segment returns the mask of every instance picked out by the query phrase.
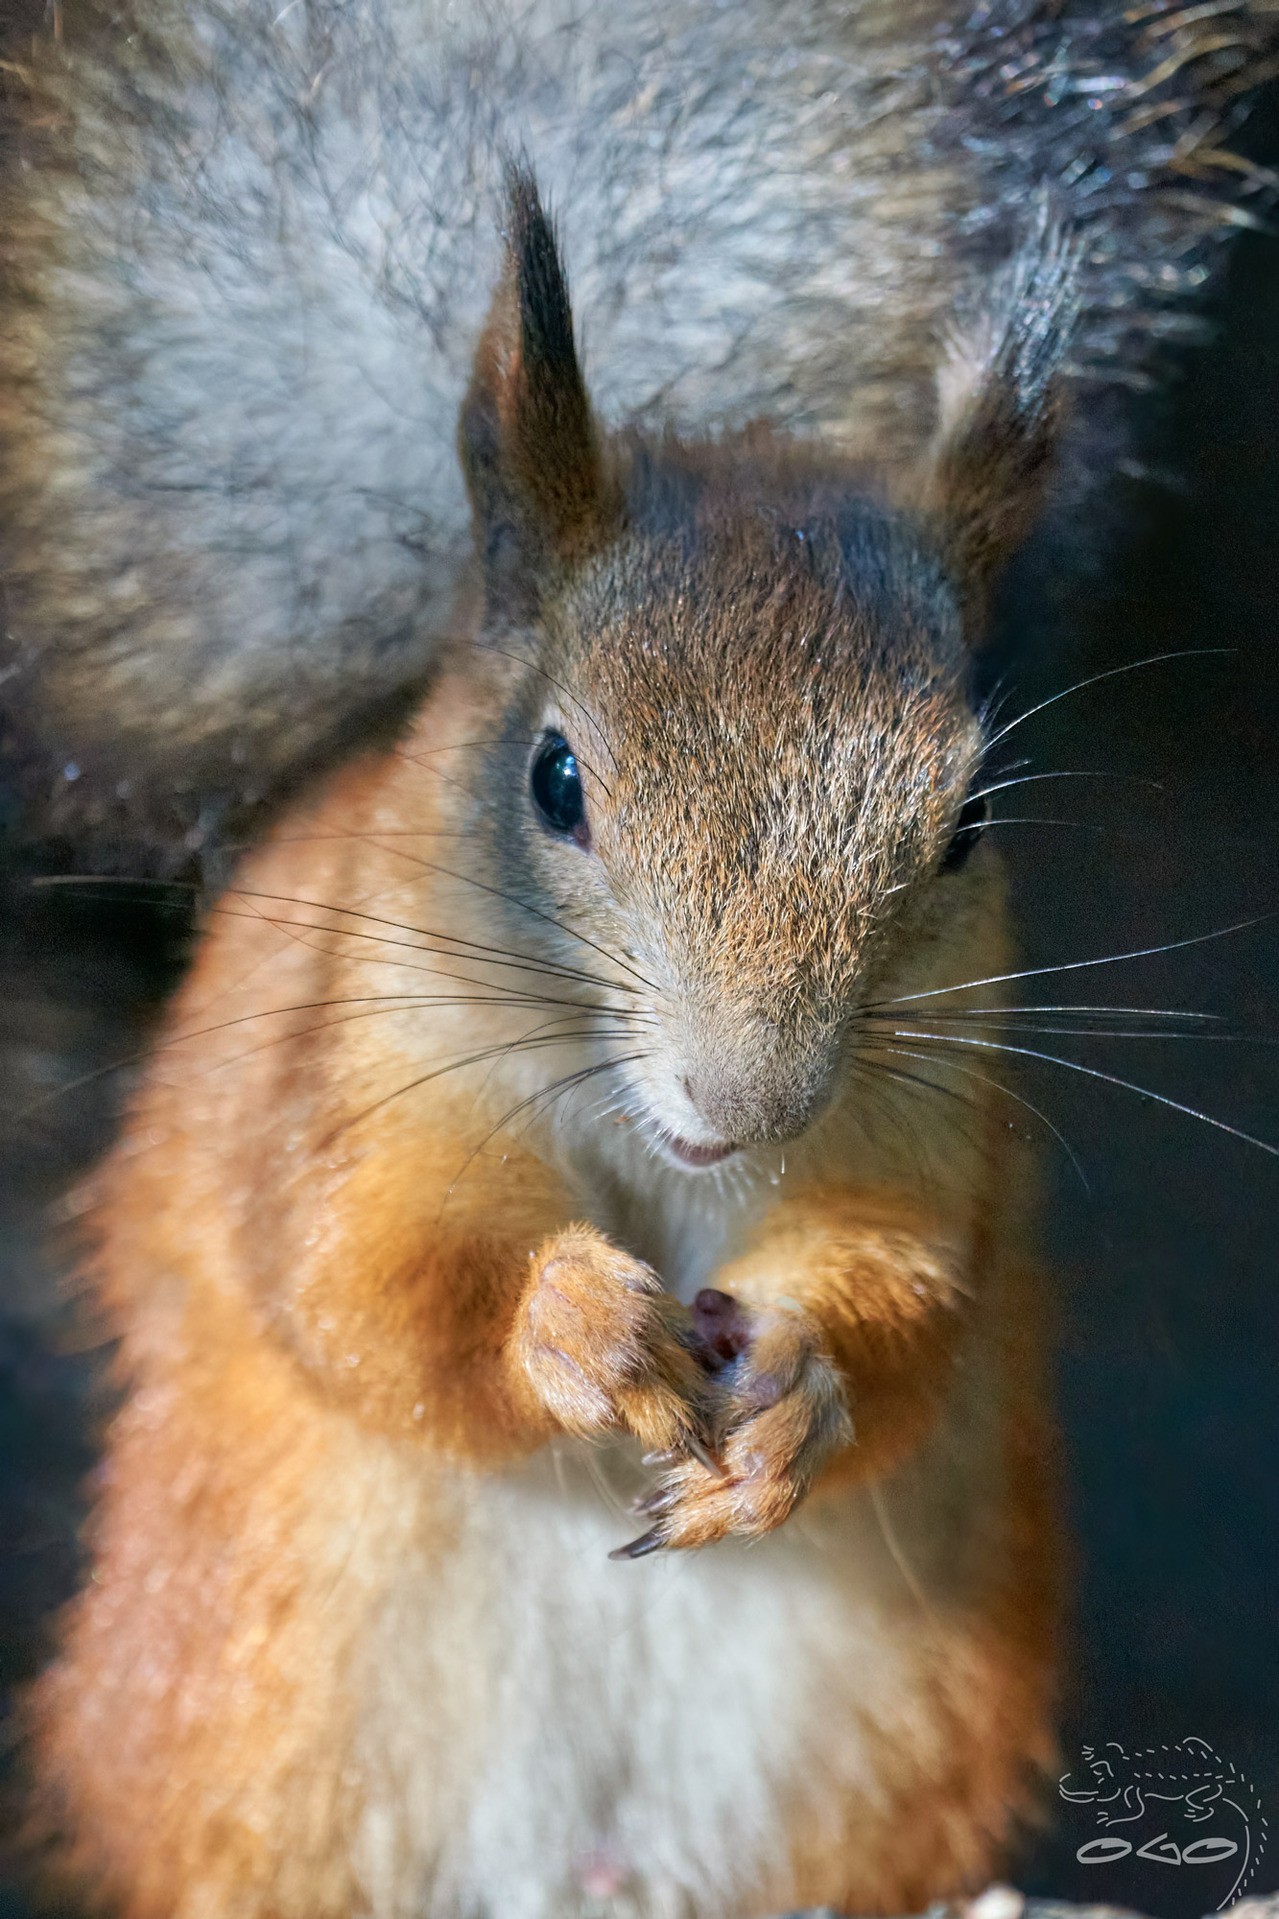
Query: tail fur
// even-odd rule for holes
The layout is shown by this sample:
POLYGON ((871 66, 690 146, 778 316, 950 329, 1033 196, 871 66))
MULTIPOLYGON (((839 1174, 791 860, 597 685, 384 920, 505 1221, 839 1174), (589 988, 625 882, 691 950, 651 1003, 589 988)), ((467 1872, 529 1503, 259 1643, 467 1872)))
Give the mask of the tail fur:
MULTIPOLYGON (((1101 0, 870 0, 853 10, 828 0, 642 0, 627 8, 535 0, 451 12, 414 0, 280 8, 273 0, 98 7, 97 0, 66 0, 35 28, 12 13, 3 73, 11 110, 0 152, 0 558, 6 612, 0 669, 0 774, 20 837, 67 829, 91 860, 166 869, 246 821, 401 705, 428 673, 468 555, 468 511, 453 440, 469 367, 499 272, 500 152, 526 151, 555 212, 573 276, 589 381, 605 428, 635 420, 704 434, 763 416, 895 469, 914 464, 937 430, 937 377, 950 318, 999 272, 1003 316, 967 338, 978 359, 1011 354, 1010 374, 1030 394, 1056 347, 1064 306, 1051 291, 1063 250, 1018 254, 1028 210, 1045 194, 1074 259, 1072 380, 1090 391, 1073 436, 1077 472, 1107 465, 1088 436, 1111 393, 1148 378, 1163 344, 1194 328, 1193 298, 1227 236, 1260 218, 1275 183, 1232 150, 1241 117, 1279 57, 1275 0, 1223 0, 1209 11, 1162 0, 1123 10, 1101 0)), ((944 410, 962 405, 965 361, 953 352, 940 381, 944 410)))

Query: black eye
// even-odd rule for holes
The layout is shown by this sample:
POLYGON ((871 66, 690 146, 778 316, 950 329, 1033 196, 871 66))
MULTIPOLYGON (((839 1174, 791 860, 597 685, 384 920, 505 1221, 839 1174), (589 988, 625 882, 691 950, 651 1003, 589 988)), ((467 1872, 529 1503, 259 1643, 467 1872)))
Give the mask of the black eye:
POLYGON ((585 806, 577 760, 567 741, 558 733, 548 733, 541 742, 531 766, 530 787, 534 802, 545 823, 557 833, 575 838, 582 844, 586 843, 585 806))
POLYGON ((977 844, 989 819, 989 800, 983 792, 969 795, 961 811, 954 834, 941 863, 941 872, 950 873, 962 867, 977 844))

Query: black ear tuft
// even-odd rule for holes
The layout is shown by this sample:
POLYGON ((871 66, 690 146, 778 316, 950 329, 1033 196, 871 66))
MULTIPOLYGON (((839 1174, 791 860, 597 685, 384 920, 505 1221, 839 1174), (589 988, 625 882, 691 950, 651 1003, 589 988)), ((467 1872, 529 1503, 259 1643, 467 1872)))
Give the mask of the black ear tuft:
POLYGON ((1052 222, 1044 204, 1036 224, 973 323, 954 331, 939 379, 939 422, 924 476, 923 505, 935 521, 973 626, 980 626, 996 576, 1029 531, 1039 511, 1054 458, 1062 408, 1061 373, 1078 312, 1075 248, 1052 222))
POLYGON ((518 288, 520 325, 523 349, 529 367, 539 378, 542 399, 553 399, 578 416, 572 423, 581 434, 589 433, 589 405, 577 361, 567 283, 553 228, 541 203, 530 171, 508 162, 506 174, 508 221, 506 241, 518 288))
POLYGON ((476 358, 459 425, 459 444, 490 590, 528 600, 548 570, 578 558, 600 543, 617 512, 614 494, 604 477, 599 441, 576 354, 568 289, 552 227, 527 168, 510 163, 506 170, 505 266, 476 358))

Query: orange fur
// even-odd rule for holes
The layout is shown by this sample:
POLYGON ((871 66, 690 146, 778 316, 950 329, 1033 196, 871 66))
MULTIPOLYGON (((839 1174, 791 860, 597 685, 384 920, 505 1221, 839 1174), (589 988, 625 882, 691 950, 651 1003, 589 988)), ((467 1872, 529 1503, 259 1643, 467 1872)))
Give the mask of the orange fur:
POLYGON ((755 1913, 808 1902, 893 1911, 974 1883, 999 1863, 1049 1752, 1055 1557, 1033 1289, 1023 1276, 1023 1180, 994 1087, 972 1088, 933 1053, 934 1096, 879 1075, 873 1012, 1008 971, 999 876, 985 847, 961 880, 942 861, 979 749, 957 650, 961 597, 928 549, 875 506, 840 521, 835 476, 765 440, 667 459, 647 531, 642 454, 632 447, 599 460, 586 403, 555 404, 572 343, 532 328, 516 350, 484 345, 469 405, 485 598, 399 750, 364 759, 283 821, 219 906, 98 1193, 95 1285, 120 1334, 126 1401, 110 1437, 89 1581, 31 1707, 45 1822, 65 1827, 69 1867, 130 1919, 459 1919, 586 1910, 585 1859, 604 1849, 644 1915, 755 1913), (548 831, 527 798, 530 747, 573 733, 590 834, 548 831), (607 1503, 641 1485, 633 1440, 657 1453, 638 1567, 607 1561, 632 1528, 607 1503), (732 1176, 687 1170, 697 1147, 738 1150, 732 1176), (632 490, 622 519, 589 511, 594 486, 632 490), (533 407, 484 382, 542 381, 533 407), (841 525, 873 582, 860 599, 841 525))
MULTIPOLYGON (((69 1806, 76 1865, 133 1919, 192 1913, 341 1915, 366 1909, 349 1863, 361 1792, 342 1757, 352 1738, 351 1670, 378 1591, 378 1556, 408 1527, 446 1553, 458 1491, 443 1462, 494 1470, 540 1446, 554 1429, 589 1435, 619 1426, 652 1447, 678 1449, 684 1423, 721 1441, 725 1481, 685 1455, 666 1468, 664 1522, 679 1547, 777 1526, 816 1479, 822 1504, 907 1467, 942 1419, 955 1358, 978 1336, 967 1291, 974 1281, 996 1295, 982 1316, 1033 1344, 1033 1308, 1001 1294, 996 1159, 965 1210, 944 1212, 898 1189, 817 1183, 788 1193, 712 1280, 761 1315, 754 1365, 786 1388, 753 1426, 740 1429, 681 1341, 690 1316, 639 1264, 584 1225, 560 1174, 514 1135, 483 1141, 495 1107, 455 1074, 357 1118, 402 1077, 382 1023, 358 1004, 263 1017, 263 1007, 361 1001, 397 972, 351 931, 371 922, 290 902, 321 901, 429 927, 436 919, 391 820, 421 823, 421 846, 449 806, 424 808, 418 753, 475 725, 447 684, 401 757, 347 773, 319 806, 288 820, 222 907, 101 1191, 99 1281, 121 1327, 132 1396, 114 1432, 95 1543, 95 1575, 34 1706, 49 1808, 69 1806), (385 1448, 421 1461, 414 1516, 369 1517, 385 1448), (374 1533, 367 1569, 340 1563, 365 1528, 374 1533), (538 1340, 568 1360, 558 1379, 534 1355, 538 1340), (419 910, 396 914, 407 871, 419 910)), ((945 1630, 910 1606, 899 1630, 922 1640, 926 1710, 919 1744, 895 1725, 869 1735, 883 1746, 878 1821, 850 1790, 836 1827, 797 1796, 793 1875, 766 1886, 772 1900, 895 1910, 981 1877, 996 1865, 1045 1745, 1052 1525, 1041 1491, 1038 1393, 1028 1382, 1005 1411, 1005 1444, 1029 1459, 981 1516, 996 1571, 945 1630)), ((480 1052, 509 1033, 511 1015, 466 1009, 465 1042, 480 1052)), ((436 958, 427 989, 449 992, 450 961, 436 958)))

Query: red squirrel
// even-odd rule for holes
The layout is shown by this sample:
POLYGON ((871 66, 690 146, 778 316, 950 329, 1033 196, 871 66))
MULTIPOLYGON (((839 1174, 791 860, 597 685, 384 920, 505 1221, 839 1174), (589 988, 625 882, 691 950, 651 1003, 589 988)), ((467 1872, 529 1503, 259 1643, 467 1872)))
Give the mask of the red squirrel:
POLYGON ((997 855, 984 838, 987 722, 971 683, 992 581, 1032 521, 1052 460, 1076 258, 1043 218, 945 362, 936 437, 918 461, 890 471, 759 428, 702 441, 600 430, 579 368, 563 264, 528 172, 510 171, 503 268, 460 417, 476 559, 437 677, 399 743, 368 752, 283 816, 219 903, 97 1189, 92 1285, 118 1340, 124 1403, 109 1432, 87 1581, 30 1707, 42 1819, 61 1834, 64 1869, 124 1919, 549 1919, 550 1914, 759 1915, 812 1905, 891 1914, 982 1883, 1006 1855, 1052 1753, 1057 1532, 1025 1167, 1001 1088, 936 1037, 997 1010, 1012 963, 997 855))

